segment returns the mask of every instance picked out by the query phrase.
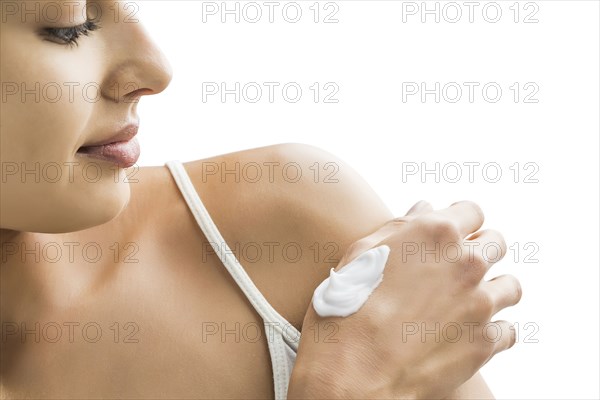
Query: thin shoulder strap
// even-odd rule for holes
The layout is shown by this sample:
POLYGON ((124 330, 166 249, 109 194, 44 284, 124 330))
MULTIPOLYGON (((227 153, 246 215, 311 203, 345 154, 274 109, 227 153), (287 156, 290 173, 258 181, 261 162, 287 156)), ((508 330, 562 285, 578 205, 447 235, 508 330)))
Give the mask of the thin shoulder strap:
POLYGON ((233 253, 215 225, 194 187, 182 163, 178 160, 170 160, 165 164, 171 172, 188 206, 192 212, 198 224, 216 253, 232 277, 264 321, 281 333, 288 344, 297 351, 300 336, 300 332, 273 308, 252 281, 233 253), (219 243, 225 249, 220 248, 219 243))

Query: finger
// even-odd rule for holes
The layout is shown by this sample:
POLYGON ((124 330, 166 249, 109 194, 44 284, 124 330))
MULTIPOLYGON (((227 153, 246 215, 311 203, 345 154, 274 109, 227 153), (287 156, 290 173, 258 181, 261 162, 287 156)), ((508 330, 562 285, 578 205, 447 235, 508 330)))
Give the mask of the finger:
POLYGON ((352 243, 347 247, 334 270, 337 271, 363 253, 375 247, 384 240, 388 236, 390 235, 392 229, 399 229, 395 228, 389 223, 393 221, 392 219, 383 227, 372 233, 352 243))
POLYGON ((491 229, 488 229, 479 231, 471 235, 465 239, 464 244, 468 252, 469 256, 476 254, 482 257, 490 266, 503 258, 507 250, 507 246, 502 234, 498 231, 491 229))
POLYGON ((497 354, 512 347, 516 342, 516 332, 514 326, 510 322, 503 320, 498 320, 488 324, 485 334, 485 340, 494 342, 494 348, 492 357, 497 354))
POLYGON ((442 215, 450 219, 456 226, 459 232, 463 238, 473 232, 477 231, 482 225, 484 221, 484 214, 480 207, 472 201, 460 201, 453 204, 447 208, 437 211, 442 215))
POLYGON ((339 262, 336 271, 340 268, 364 252, 374 247, 404 224, 413 220, 416 216, 433 211, 431 204, 423 200, 421 200, 411 207, 405 216, 392 219, 385 223, 381 228, 367 236, 358 240, 350 245, 339 262))
POLYGON ((353 243, 339 262, 337 268, 344 265, 364 252, 374 247, 393 232, 398 229, 398 226, 410 221, 419 215, 433 211, 431 204, 423 200, 421 200, 411 207, 405 216, 395 218, 389 221, 381 228, 367 236, 353 243))
POLYGON ((423 214, 429 212, 433 211, 433 207, 427 201, 421 200, 411 207, 407 213, 405 214, 408 215, 415 216, 423 214))
POLYGON ((493 308, 492 315, 507 307, 513 306, 519 302, 522 296, 522 289, 520 283, 516 277, 509 274, 505 274, 493 278, 488 281, 481 282, 482 289, 487 292, 491 299, 493 304, 493 308))

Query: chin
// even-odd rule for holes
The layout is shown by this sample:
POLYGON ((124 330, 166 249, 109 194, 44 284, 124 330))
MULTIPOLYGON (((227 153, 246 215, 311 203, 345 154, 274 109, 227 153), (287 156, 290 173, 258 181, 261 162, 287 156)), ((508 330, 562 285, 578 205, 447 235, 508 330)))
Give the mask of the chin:
POLYGON ((74 232, 91 228, 107 223, 117 217, 126 207, 129 203, 131 193, 129 184, 124 182, 115 183, 111 178, 106 181, 82 184, 78 184, 77 187, 59 188, 52 193, 39 194, 38 199, 42 198, 46 199, 42 204, 37 201, 30 203, 25 218, 21 219, 19 230, 23 231, 53 234, 74 232))

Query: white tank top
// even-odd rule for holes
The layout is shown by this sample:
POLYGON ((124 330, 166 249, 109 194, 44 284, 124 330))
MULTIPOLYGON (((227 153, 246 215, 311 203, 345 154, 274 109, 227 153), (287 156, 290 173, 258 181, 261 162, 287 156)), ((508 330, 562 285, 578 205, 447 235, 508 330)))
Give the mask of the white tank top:
POLYGON ((273 308, 254 284, 225 241, 207 211, 192 183, 182 163, 178 160, 170 160, 165 163, 173 176, 175 181, 194 217, 204 234, 216 253, 239 287, 262 318, 265 326, 265 332, 270 354, 273 374, 275 400, 286 399, 289 381, 295 360, 301 333, 273 308))

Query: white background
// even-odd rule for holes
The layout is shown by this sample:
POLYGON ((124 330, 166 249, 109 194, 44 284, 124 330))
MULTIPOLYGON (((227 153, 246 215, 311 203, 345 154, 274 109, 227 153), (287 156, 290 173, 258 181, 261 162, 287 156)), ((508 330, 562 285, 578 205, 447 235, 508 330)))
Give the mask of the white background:
MULTIPOLYGON (((496 315, 519 324, 519 342, 515 348, 497 356, 481 371, 497 398, 599 398, 598 365, 599 266, 598 251, 599 47, 599 3, 595 1, 543 1, 529 2, 500 1, 484 8, 489 2, 479 2, 469 22, 469 9, 462 1, 457 3, 463 18, 452 24, 457 8, 440 1, 440 22, 431 14, 421 21, 422 4, 396 1, 337 1, 333 7, 320 3, 319 23, 314 23, 313 1, 298 2, 303 13, 299 23, 288 23, 282 16, 283 2, 275 8, 274 23, 269 23, 268 8, 258 1, 264 16, 253 24, 254 8, 236 24, 231 14, 223 24, 220 15, 202 14, 207 1, 167 1, 141 2, 138 15, 170 60, 175 72, 171 86, 161 95, 143 99, 140 105, 142 154, 139 165, 160 165, 172 158, 188 161, 276 143, 301 142, 321 147, 346 161, 364 176, 398 217, 417 201, 426 198, 438 209, 463 198, 478 202, 486 213, 485 227, 501 230, 512 249, 490 272, 490 276, 511 272, 519 278, 525 291, 520 305, 496 315), (280 82, 273 104, 269 102, 266 86, 261 101, 236 103, 230 94, 223 103, 218 95, 202 99, 204 82, 235 84, 280 82), (425 83, 428 89, 449 84, 437 104, 433 95, 403 97, 405 82, 425 83), (331 82, 338 86, 337 103, 324 103, 323 95, 316 104, 309 86, 331 82), (296 81, 304 91, 296 104, 282 98, 281 85, 296 81), (410 164, 433 169, 438 161, 440 169, 439 183, 433 174, 401 176, 410 164), (485 99, 481 89, 488 82, 503 89, 498 102, 492 88, 485 99), (463 89, 461 99, 453 103, 453 81, 463 89), (465 162, 478 163, 471 183, 465 162), (477 82, 472 103, 465 82, 477 82), (322 22, 337 6, 336 23, 322 22), (453 184, 457 164, 462 166, 462 179, 453 184), (492 23, 498 6, 503 11, 498 22, 492 23), (498 165, 503 176, 494 184, 496 172, 498 165), (521 89, 515 103, 515 81, 521 89), (408 15, 413 5, 419 8, 416 15, 408 15), (490 164, 485 175, 482 166, 490 164)), ((427 8, 434 9, 436 2, 427 1, 427 8)), ((296 16, 291 7, 287 18, 296 16)))

